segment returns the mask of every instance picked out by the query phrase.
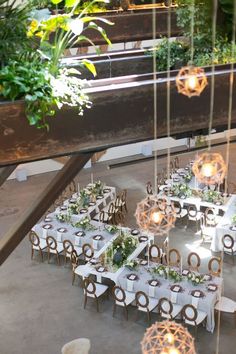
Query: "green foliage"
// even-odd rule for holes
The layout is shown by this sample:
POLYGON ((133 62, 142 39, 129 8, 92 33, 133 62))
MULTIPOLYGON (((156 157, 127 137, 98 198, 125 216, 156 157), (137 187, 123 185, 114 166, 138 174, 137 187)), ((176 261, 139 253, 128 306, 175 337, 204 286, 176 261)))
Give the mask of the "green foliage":
POLYGON ((13 101, 17 99, 25 99, 26 110, 26 114, 30 124, 33 125, 37 124, 42 127, 46 126, 45 120, 47 116, 50 116, 54 114, 52 107, 55 103, 52 90, 50 83, 50 76, 48 70, 48 64, 36 56, 33 58, 31 54, 27 56, 23 56, 19 61, 11 60, 0 71, 0 96, 13 101))
POLYGON ((121 234, 114 240, 112 244, 106 251, 106 257, 111 263, 119 268, 127 262, 128 257, 132 254, 136 247, 138 243, 137 238, 134 237, 128 234, 121 232, 121 234))
POLYGON ((235 0, 219 0, 219 4, 221 9, 224 14, 225 19, 224 20, 224 24, 225 22, 226 29, 230 36, 231 35, 232 35, 233 26, 234 10, 234 4, 235 0))
POLYGON ((32 7, 28 4, 23 5, 15 7, 15 0, 10 1, 4 0, 0 0, 0 67, 6 64, 8 60, 13 59, 17 59, 17 56, 25 50, 29 50, 32 46, 32 41, 28 38, 26 34, 28 21, 32 7))

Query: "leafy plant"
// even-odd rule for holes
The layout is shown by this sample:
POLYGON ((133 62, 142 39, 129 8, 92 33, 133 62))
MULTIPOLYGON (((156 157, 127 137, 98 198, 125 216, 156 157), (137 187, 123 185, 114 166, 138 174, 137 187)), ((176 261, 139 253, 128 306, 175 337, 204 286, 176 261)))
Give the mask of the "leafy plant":
POLYGON ((233 215, 231 220, 233 225, 236 225, 236 214, 233 215))
POLYGON ((83 218, 79 221, 72 225, 75 227, 78 228, 85 230, 95 230, 96 228, 91 224, 91 220, 87 217, 86 217, 84 218, 83 218))
POLYGON ((205 279, 203 275, 197 274, 192 272, 192 273, 190 272, 187 276, 188 280, 191 281, 194 286, 196 286, 200 284, 204 283, 205 279))
POLYGON ((218 202, 223 203, 223 197, 222 197, 220 192, 211 190, 206 190, 208 191, 203 191, 202 194, 202 200, 207 202, 214 203, 218 202))
POLYGON ((186 184, 184 183, 180 183, 178 184, 174 184, 171 189, 174 195, 179 197, 183 195, 186 197, 190 197, 192 195, 192 191, 190 187, 186 184))
POLYGON ((19 54, 26 50, 30 50, 33 44, 31 40, 26 36, 27 30, 28 21, 32 8, 29 2, 23 5, 16 6, 16 0, 8 1, 10 0, 0 0, 0 68, 8 62, 8 60, 17 59, 19 54))
POLYGON ((126 263, 127 259, 132 253, 135 249, 137 245, 138 241, 137 238, 121 232, 119 236, 115 239, 111 245, 106 251, 106 257, 113 266, 120 267, 126 263))
POLYGON ((58 213, 60 214, 56 214, 56 216, 57 220, 63 223, 65 222, 70 223, 71 219, 71 215, 68 213, 69 214, 65 213, 58 213))

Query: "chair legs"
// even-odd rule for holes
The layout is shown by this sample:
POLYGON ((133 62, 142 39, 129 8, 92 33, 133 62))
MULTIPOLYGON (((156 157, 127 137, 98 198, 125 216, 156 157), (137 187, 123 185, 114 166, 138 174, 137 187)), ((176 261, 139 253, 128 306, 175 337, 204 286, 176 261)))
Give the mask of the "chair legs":
POLYGON ((85 295, 84 300, 84 310, 86 308, 87 302, 87 295, 85 295))
POLYGON ((31 255, 31 261, 33 259, 34 251, 33 247, 32 246, 31 255))
POLYGON ((43 263, 43 253, 41 247, 39 251, 41 256, 42 261, 43 263))
POLYGON ((96 302, 97 312, 99 312, 99 304, 97 296, 96 298, 96 302))
POLYGON ((57 259, 57 263, 60 267, 60 260, 58 252, 56 254, 57 259))
POLYGON ((72 271, 72 285, 74 285, 75 277, 75 273, 76 272, 72 271))
POLYGON ((116 313, 116 303, 114 301, 113 308, 113 312, 112 316, 114 317, 116 313))
POLYGON ((47 254, 48 264, 50 261, 50 249, 49 251, 48 249, 47 254))

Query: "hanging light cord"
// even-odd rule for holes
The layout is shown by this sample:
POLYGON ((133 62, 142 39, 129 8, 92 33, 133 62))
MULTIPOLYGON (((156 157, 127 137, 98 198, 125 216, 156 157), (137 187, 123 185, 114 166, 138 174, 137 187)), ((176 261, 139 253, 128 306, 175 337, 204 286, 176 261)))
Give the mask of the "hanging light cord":
POLYGON ((191 65, 195 64, 193 63, 194 55, 194 16, 195 4, 195 0, 192 0, 191 11, 191 40, 190 51, 191 49, 190 56, 190 65, 191 65))
POLYGON ((155 0, 152 0, 153 5, 152 14, 153 37, 154 48, 155 48, 153 52, 153 108, 154 120, 153 118, 154 126, 154 187, 155 195, 157 195, 157 150, 155 147, 155 145, 157 137, 157 81, 156 83, 157 75, 156 71, 157 66, 156 61, 156 50, 155 46, 156 42, 156 15, 155 0))
POLYGON ((211 82, 210 101, 210 113, 209 120, 208 139, 208 150, 212 149, 211 148, 211 141, 210 137, 212 129, 213 118, 214 108, 214 101, 215 81, 215 54, 216 34, 216 24, 217 16, 218 0, 213 0, 213 9, 212 28, 212 64, 211 62, 212 68, 211 82))
POLYGON ((227 171, 226 175, 225 192, 226 194, 228 190, 228 180, 229 166, 230 148, 231 130, 232 110, 233 96, 234 76, 234 64, 233 59, 235 51, 235 43, 236 37, 235 39, 236 25, 236 1, 234 1, 233 23, 232 30, 232 36, 231 57, 231 64, 230 68, 231 68, 229 80, 229 99, 228 114, 227 135, 227 139, 226 160, 227 171))
MULTIPOLYGON (((226 159, 227 173, 226 178, 225 189, 225 193, 227 193, 228 187, 228 177, 230 148, 230 134, 232 115, 232 108, 234 77, 234 64, 233 59, 235 48, 235 43, 236 37, 235 39, 236 25, 236 1, 234 1, 233 21, 232 30, 232 36, 231 57, 231 68, 229 80, 229 95, 228 116, 227 137, 226 159)), ((221 313, 220 308, 219 306, 218 317, 217 335, 216 346, 216 354, 219 354, 220 336, 220 329, 221 313)), ((221 302, 222 292, 222 287, 221 285, 220 292, 219 302, 221 302)), ((224 248, 221 253, 221 259, 223 260, 224 250, 224 248)), ((221 277, 223 276, 223 261, 222 264, 221 277)))

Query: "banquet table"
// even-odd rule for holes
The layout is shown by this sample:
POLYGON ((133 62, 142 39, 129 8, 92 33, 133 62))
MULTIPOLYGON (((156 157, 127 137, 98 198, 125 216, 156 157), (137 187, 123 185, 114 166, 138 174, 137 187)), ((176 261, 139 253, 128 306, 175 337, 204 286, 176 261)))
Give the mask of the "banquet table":
MULTIPOLYGON (((183 292, 177 292, 176 303, 183 306, 186 304, 191 304, 192 300, 191 291, 196 291, 198 290, 204 292, 204 297, 200 297, 198 301, 198 309, 207 313, 207 318, 206 327, 207 331, 212 332, 214 331, 215 324, 214 315, 214 309, 216 301, 219 299, 222 285, 223 285, 223 278, 213 277, 209 282, 195 286, 185 278, 186 279, 178 283, 183 289, 183 292), (207 286, 209 283, 217 285, 217 290, 214 292, 210 292, 207 290, 207 286)), ((159 300, 160 298, 165 297, 171 299, 171 292, 170 288, 173 284, 177 284, 170 280, 150 273, 148 266, 144 266, 140 265, 137 271, 131 270, 124 268, 121 273, 120 273, 116 283, 124 289, 127 290, 127 276, 132 273, 137 275, 139 277, 134 282, 133 288, 133 292, 143 291, 151 297, 149 292, 151 287, 148 283, 148 281, 153 279, 157 279, 160 283, 155 289, 151 296, 159 300)))
POLYGON ((232 222, 232 216, 236 214, 236 195, 232 195, 228 208, 226 212, 219 222, 216 227, 216 231, 214 237, 212 238, 211 247, 210 249, 214 252, 219 252, 223 250, 222 240, 223 236, 227 234, 230 235, 236 240, 236 228, 233 227, 232 222))
MULTIPOLYGON (((74 223, 79 221, 86 216, 92 219, 97 214, 104 208, 112 201, 115 199, 116 195, 116 191, 115 187, 107 186, 103 188, 105 191, 102 199, 102 196, 98 196, 94 205, 90 205, 88 208, 81 208, 82 213, 76 214, 72 214, 71 218, 74 223), (84 209, 86 210, 87 209, 87 212, 83 213, 84 209)), ((74 204, 79 196, 79 194, 78 193, 74 193, 71 198, 68 199, 64 201, 62 206, 57 207, 55 210, 55 214, 57 215, 62 214, 66 214, 67 213, 67 209, 69 205, 74 204)))
MULTIPOLYGON (((83 231, 81 228, 77 228, 67 223, 61 223, 56 217, 53 213, 48 215, 49 218, 51 218, 50 224, 45 222, 44 220, 34 226, 33 229, 37 234, 41 238, 45 238, 48 236, 52 236, 57 240, 57 229, 65 229, 66 231, 61 233, 61 238, 60 242, 63 242, 65 240, 70 240, 75 246, 76 233, 79 231, 83 231), (51 229, 46 229, 46 234, 43 230, 45 230, 42 226, 51 225, 51 229)), ((81 243, 76 245, 81 247, 87 243, 93 246, 94 241, 93 238, 94 236, 101 235, 103 239, 96 242, 97 249, 95 251, 102 249, 105 244, 112 239, 113 235, 106 230, 104 224, 92 220, 90 224, 94 226, 94 230, 84 230, 84 234, 80 239, 81 243)))

